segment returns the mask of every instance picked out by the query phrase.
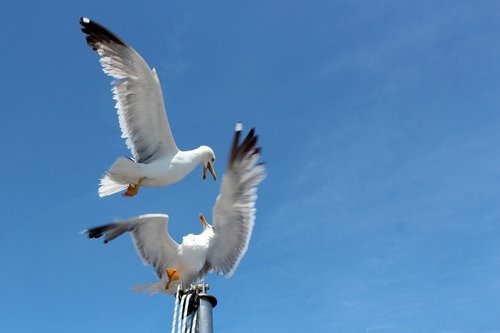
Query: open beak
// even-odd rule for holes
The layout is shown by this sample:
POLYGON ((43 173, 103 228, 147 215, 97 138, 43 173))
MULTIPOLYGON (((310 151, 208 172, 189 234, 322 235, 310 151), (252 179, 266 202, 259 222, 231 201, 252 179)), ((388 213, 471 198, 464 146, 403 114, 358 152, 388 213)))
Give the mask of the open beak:
POLYGON ((199 218, 200 216, 200 219, 202 222, 204 226, 204 227, 208 227, 209 225, 205 218, 203 214, 200 213, 199 218))
POLYGON ((206 174, 207 170, 208 169, 212 175, 214 179, 215 182, 216 180, 216 174, 213 168, 210 163, 211 162, 208 162, 206 167, 203 167, 203 180, 207 179, 206 178, 206 174))

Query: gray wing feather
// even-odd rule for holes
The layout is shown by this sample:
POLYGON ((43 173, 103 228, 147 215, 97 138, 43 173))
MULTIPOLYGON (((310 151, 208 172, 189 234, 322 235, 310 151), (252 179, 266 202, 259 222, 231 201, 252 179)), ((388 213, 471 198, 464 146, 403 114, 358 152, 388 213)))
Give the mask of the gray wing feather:
POLYGON ((135 160, 142 163, 148 163, 165 154, 175 154, 178 150, 171 132, 165 109, 162 92, 159 80, 155 70, 151 70, 141 56, 132 48, 126 45, 121 39, 99 24, 87 18, 81 18, 79 23, 83 26, 82 30, 85 34, 88 45, 99 54, 101 64, 105 73, 114 78, 112 89, 118 112, 119 122, 122 133, 122 137, 126 139, 126 145, 130 149, 135 160))
POLYGON ((255 204, 257 197, 257 187, 265 177, 266 171, 264 164, 257 164, 260 154, 260 149, 257 145, 257 137, 253 128, 240 145, 239 141, 241 128, 241 124, 234 135, 233 143, 229 157, 228 166, 222 181, 220 193, 213 209, 213 217, 216 239, 207 256, 211 269, 216 272, 228 276, 233 274, 248 247, 255 219, 255 204))
POLYGON ((147 214, 106 225, 92 228, 85 230, 89 238, 98 238, 104 235, 105 237, 104 242, 107 243, 126 232, 130 232, 137 252, 145 264, 149 264, 153 266, 158 277, 161 278, 165 271, 176 254, 179 246, 169 235, 167 230, 168 220, 168 215, 160 214, 147 214))

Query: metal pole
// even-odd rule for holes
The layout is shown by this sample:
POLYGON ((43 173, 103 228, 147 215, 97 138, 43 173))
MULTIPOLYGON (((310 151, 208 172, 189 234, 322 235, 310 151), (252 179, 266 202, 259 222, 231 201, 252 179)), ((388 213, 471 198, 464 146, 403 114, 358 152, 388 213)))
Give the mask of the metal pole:
POLYGON ((203 285, 201 294, 199 294, 200 302, 198 310, 198 328, 197 333, 213 333, 213 323, 212 310, 217 304, 217 300, 214 296, 206 294, 207 285, 203 285))

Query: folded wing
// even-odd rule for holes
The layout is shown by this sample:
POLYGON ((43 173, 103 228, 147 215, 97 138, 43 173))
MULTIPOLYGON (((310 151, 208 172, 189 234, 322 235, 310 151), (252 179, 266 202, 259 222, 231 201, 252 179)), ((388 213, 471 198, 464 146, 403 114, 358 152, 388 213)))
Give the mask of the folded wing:
POLYGON ((150 163, 160 156, 168 154, 175 154, 178 150, 171 132, 166 113, 160 83, 155 70, 151 70, 147 64, 137 52, 125 44, 121 39, 99 24, 87 18, 81 18, 79 23, 83 26, 82 30, 85 34, 88 45, 99 54, 101 64, 105 73, 114 78, 112 90, 116 101, 122 137, 126 139, 126 145, 130 149, 135 160, 142 163, 150 163))
POLYGON ((265 177, 265 166, 261 163, 257 164, 260 154, 260 149, 257 145, 257 137, 253 128, 240 145, 239 141, 242 127, 238 122, 235 132, 229 158, 227 169, 223 177, 220 193, 213 209, 213 225, 215 229, 216 241, 209 251, 207 258, 211 270, 229 276, 233 274, 248 247, 255 219, 255 204, 257 197, 257 187, 265 177))

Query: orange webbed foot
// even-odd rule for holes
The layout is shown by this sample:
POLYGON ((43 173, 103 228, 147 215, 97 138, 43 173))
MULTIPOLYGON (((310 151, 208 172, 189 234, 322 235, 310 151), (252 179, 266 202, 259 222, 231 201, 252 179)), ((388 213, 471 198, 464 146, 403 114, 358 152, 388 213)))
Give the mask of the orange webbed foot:
POLYGON ((141 177, 143 178, 140 178, 137 184, 130 184, 127 189, 127 190, 124 194, 125 197, 131 197, 136 196, 142 183, 145 178, 146 177, 141 177))
POLYGON ((180 279, 180 277, 177 271, 177 270, 168 268, 170 269, 165 270, 169 279, 169 282, 166 284, 165 289, 169 290, 169 286, 171 282, 176 281, 180 279))

